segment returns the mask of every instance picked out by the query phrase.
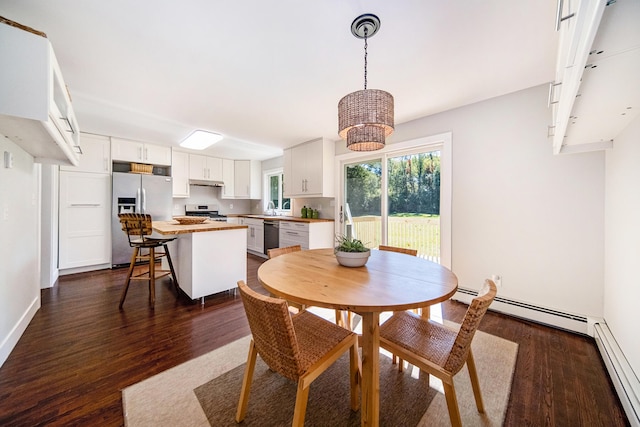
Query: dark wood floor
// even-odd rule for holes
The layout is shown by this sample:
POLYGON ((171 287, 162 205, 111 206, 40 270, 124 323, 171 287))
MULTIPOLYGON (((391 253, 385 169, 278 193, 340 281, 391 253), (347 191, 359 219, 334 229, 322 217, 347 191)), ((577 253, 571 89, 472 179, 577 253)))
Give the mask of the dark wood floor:
MULTIPOLYGON (((169 281, 163 278, 157 286, 155 310, 150 310, 147 301, 148 293, 144 284, 133 284, 122 311, 117 307, 126 269, 62 276, 57 287, 42 291, 42 306, 8 359, 0 369, 0 426, 73 425, 123 425, 121 389, 245 336, 249 331, 241 302, 233 293, 224 293, 207 299, 205 305, 188 300, 184 295, 177 299, 169 281)), ((621 426, 628 425, 592 339, 522 321, 494 313, 488 313, 479 329, 518 343, 519 351, 510 400, 505 422, 506 426, 621 426)), ((456 302, 446 302, 443 307, 444 318, 459 322, 467 306, 456 302)), ((262 259, 248 256, 248 283, 257 289, 256 271, 262 259)))

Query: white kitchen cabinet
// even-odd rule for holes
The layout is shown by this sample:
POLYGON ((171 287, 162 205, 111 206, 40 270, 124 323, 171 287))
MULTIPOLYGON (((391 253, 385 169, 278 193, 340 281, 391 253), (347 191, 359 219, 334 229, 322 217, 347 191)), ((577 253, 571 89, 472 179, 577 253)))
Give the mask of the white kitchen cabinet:
POLYGON ((250 218, 243 218, 241 221, 243 225, 248 225, 247 234, 247 250, 253 251, 263 255, 264 251, 264 221, 260 219, 250 218))
POLYGON ((235 198, 235 161, 228 159, 222 159, 222 170, 223 178, 222 180, 224 185, 221 192, 221 198, 226 199, 235 198))
POLYGON ((190 196, 189 177, 189 155, 188 153, 172 150, 172 169, 171 167, 173 181, 172 184, 174 198, 187 198, 190 196))
POLYGON ((223 182, 222 159, 207 156, 190 154, 189 157, 189 178, 193 180, 208 181, 214 181, 223 182))
POLYGON ((242 199, 260 199, 262 194, 261 187, 261 162, 253 160, 236 160, 234 167, 234 187, 235 198, 242 199))
POLYGON ((640 116, 640 109, 636 108, 640 101, 640 86, 629 82, 637 82, 637 71, 640 64, 640 33, 638 25, 640 18, 640 3, 636 1, 581 0, 560 2, 557 18, 557 26, 560 30, 555 78, 549 89, 549 99, 552 115, 549 136, 553 141, 553 154, 561 154, 610 149, 618 135, 640 116))
POLYGON ((69 93, 49 39, 43 34, 37 34, 3 22, 0 26, 0 56, 2 63, 0 70, 0 133, 18 145, 35 158, 35 162, 42 163, 78 165, 81 150, 79 130, 69 93))
POLYGON ((162 146, 135 141, 116 138, 111 138, 111 155, 113 161, 132 162, 168 166, 171 166, 171 148, 167 146, 162 146))
POLYGON ((81 172, 61 171, 60 176, 59 209, 59 268, 64 269, 91 266, 111 263, 111 232, 110 228, 111 196, 111 176, 107 174, 81 172))
POLYGON ((334 246, 334 222, 330 221, 312 222, 308 223, 299 221, 280 221, 279 236, 279 247, 284 247, 300 245, 303 250, 323 248, 330 248, 334 246))
POLYGON ((321 138, 284 150, 284 197, 334 197, 334 170, 335 142, 321 138))
POLYGON ((79 158, 79 162, 78 166, 74 166, 60 165, 60 171, 88 172, 91 173, 104 173, 109 174, 111 171, 111 157, 110 138, 105 136, 82 133, 80 135, 80 142, 82 149, 82 153, 79 158))

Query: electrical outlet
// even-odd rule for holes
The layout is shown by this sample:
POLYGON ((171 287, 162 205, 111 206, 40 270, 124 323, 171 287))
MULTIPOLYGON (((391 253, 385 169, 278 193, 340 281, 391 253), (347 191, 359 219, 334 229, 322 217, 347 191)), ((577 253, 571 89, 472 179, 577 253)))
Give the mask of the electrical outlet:
POLYGON ((501 284, 502 278, 502 276, 494 274, 494 275, 491 276, 491 279, 495 284, 497 288, 501 288, 502 286, 502 282, 501 284))
POLYGON ((229 209, 233 210, 233 204, 230 204, 229 207, 229 209))

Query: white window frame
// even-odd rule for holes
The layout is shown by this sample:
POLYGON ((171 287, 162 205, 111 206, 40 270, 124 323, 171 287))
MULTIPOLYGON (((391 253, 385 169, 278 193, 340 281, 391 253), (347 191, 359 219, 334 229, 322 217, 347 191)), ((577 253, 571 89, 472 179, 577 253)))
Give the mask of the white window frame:
MULTIPOLYGON (((265 196, 263 200, 263 211, 267 210, 268 203, 270 199, 270 177, 277 175, 283 176, 283 167, 280 168, 271 169, 263 171, 263 193, 265 196)), ((280 214, 290 215, 292 210, 291 209, 292 202, 290 198, 283 196, 283 178, 281 177, 280 181, 280 185, 278 197, 281 205, 282 205, 282 200, 286 198, 290 199, 290 209, 276 209, 277 213, 280 214)))
MULTIPOLYGON (((335 204, 335 230, 337 234, 342 234, 339 209, 344 200, 344 165, 375 158, 391 156, 395 153, 413 150, 421 151, 440 150, 441 171, 440 196, 440 225, 441 239, 440 264, 451 269, 452 247, 451 217, 452 213, 452 132, 444 133, 386 145, 384 149, 374 152, 350 152, 336 156, 334 175, 341 178, 336 180, 336 193, 339 197, 335 204)), ((386 186, 386 166, 383 170, 384 179, 382 185, 386 186)), ((381 208, 386 209, 386 204, 381 208)))

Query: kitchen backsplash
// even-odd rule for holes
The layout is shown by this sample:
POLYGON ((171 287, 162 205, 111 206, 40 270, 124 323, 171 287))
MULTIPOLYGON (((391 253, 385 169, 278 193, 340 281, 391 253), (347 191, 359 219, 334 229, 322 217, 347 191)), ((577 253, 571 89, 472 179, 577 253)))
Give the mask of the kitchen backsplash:
POLYGON ((299 217, 301 214, 301 208, 305 206, 319 211, 319 218, 330 219, 335 219, 335 206, 332 205, 335 199, 333 198, 301 198, 299 199, 292 199, 292 216, 299 217))
POLYGON ((173 198, 173 216, 185 215, 185 204, 197 204, 216 205, 221 214, 230 214, 234 213, 241 214, 251 213, 251 208, 252 200, 230 199, 221 199, 221 187, 197 186, 192 185, 190 188, 190 198, 173 198))
MULTIPOLYGON (((192 185, 190 188, 190 198, 173 198, 173 216, 185 215, 185 204, 197 204, 216 205, 221 214, 260 214, 264 213, 263 203, 262 200, 221 199, 221 187, 197 186, 192 185)), ((319 218, 331 219, 335 219, 335 208, 331 203, 336 199, 330 198, 302 198, 300 199, 292 199, 292 216, 299 217, 301 213, 301 208, 305 206, 319 211, 319 218)))

